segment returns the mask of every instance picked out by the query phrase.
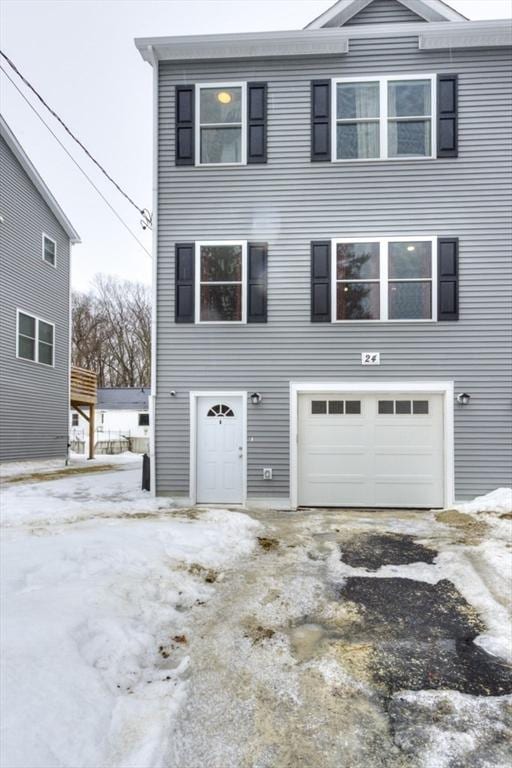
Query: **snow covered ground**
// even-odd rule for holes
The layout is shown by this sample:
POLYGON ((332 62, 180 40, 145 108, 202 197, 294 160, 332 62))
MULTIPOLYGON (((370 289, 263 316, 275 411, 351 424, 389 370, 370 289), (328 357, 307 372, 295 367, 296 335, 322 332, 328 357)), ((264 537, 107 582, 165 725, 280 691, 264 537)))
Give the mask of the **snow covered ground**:
MULTIPOLYGON (((1 765, 5 768, 99 768, 110 766, 149 768, 160 766, 172 732, 173 719, 187 691, 188 634, 191 618, 213 596, 216 581, 253 549, 258 524, 246 515, 220 510, 176 511, 169 500, 157 500, 140 490, 140 462, 125 460, 119 471, 25 484, 4 485, 1 492, 3 531, 1 559, 2 579, 2 728, 1 765)), ((30 474, 43 468, 31 466, 30 474)))
MULTIPOLYGON (((495 657, 510 658, 511 491, 506 489, 445 512, 308 510, 296 514, 261 511, 250 515, 219 509, 176 509, 169 499, 151 497, 140 490, 140 457, 126 456, 97 459, 116 466, 110 471, 41 478, 37 474, 62 469, 51 465, 12 466, 1 489, 2 537, 2 637, 1 768, 359 768, 504 768, 509 764, 506 745, 506 708, 512 706, 512 696, 473 696, 453 688, 405 690, 384 697, 375 674, 375 654, 386 652, 365 622, 369 616, 339 595, 346 584, 358 580, 410 579, 429 586, 448 580, 475 609, 488 627, 474 641, 495 657), (350 566, 344 558, 347 542, 362 540, 370 533, 432 548, 434 557, 399 565, 392 558, 376 569, 350 566)), ((390 614, 381 634, 394 630, 395 618, 390 614)), ((72 469, 91 467, 82 459, 73 459, 72 469)))
POLYGON ((53 472, 65 472, 80 469, 86 470, 92 467, 128 464, 133 467, 142 462, 142 456, 128 452, 114 455, 105 455, 97 456, 91 463, 85 455, 71 452, 67 463, 62 459, 18 461, 0 463, 0 481, 35 473, 51 474, 53 472))

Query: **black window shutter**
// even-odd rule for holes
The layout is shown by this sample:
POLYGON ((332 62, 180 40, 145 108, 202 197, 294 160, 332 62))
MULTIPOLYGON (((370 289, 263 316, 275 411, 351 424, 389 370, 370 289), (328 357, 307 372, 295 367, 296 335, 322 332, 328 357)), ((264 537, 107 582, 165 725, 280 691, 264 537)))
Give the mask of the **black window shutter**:
POLYGON ((311 82, 311 158, 312 162, 331 161, 331 127, 330 123, 331 113, 331 84, 330 80, 315 80, 311 82))
POLYGON ((266 243, 248 243, 248 264, 247 297, 248 306, 247 315, 247 323, 267 323, 267 273, 268 247, 266 243))
POLYGON ((311 244, 311 322, 331 322, 331 243, 328 241, 313 241, 311 244))
POLYGON ((175 246, 175 323, 195 323, 195 252, 194 243, 177 243, 175 246))
POLYGON ((247 160, 248 164, 267 163, 267 83, 253 82, 247 84, 247 119, 248 128, 247 141, 247 160))
POLYGON ((458 157, 458 76, 455 74, 439 74, 437 79, 437 158, 454 157, 458 157))
POLYGON ((175 89, 175 122, 176 126, 175 135, 175 161, 176 165, 194 165, 195 161, 194 152, 194 101, 195 89, 194 85, 178 85, 175 89))
POLYGON ((438 238, 438 321, 455 321, 459 319, 458 280, 458 257, 459 243, 458 238, 438 238))

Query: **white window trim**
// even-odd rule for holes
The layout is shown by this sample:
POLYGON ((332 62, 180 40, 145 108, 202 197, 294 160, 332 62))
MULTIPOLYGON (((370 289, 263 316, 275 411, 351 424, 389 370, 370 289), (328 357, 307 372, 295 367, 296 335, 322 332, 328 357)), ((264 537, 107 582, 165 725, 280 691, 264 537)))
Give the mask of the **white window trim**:
POLYGON ((189 471, 190 476, 189 485, 189 503, 192 505, 196 504, 197 496, 197 440, 198 436, 197 431, 198 423, 197 412, 200 398, 218 398, 221 402, 223 398, 236 397, 241 398, 242 406, 242 447, 243 451, 242 466, 242 505, 245 506, 247 499, 247 404, 248 400, 247 391, 230 390, 214 391, 190 391, 189 395, 190 413, 190 438, 189 471))
POLYGON ((375 76, 332 78, 331 153, 331 161, 338 163, 396 161, 420 161, 436 159, 437 155, 437 75, 428 73, 418 73, 414 74, 398 74, 387 76, 375 76), (388 157, 388 82, 404 80, 431 80, 431 155, 416 155, 392 157, 388 157), (337 83, 364 83, 367 82, 379 82, 379 98, 380 114, 379 118, 380 130, 380 156, 376 158, 337 158, 337 83))
POLYGON ((45 264, 54 268, 57 268, 57 243, 55 239, 51 237, 46 233, 42 231, 42 259, 45 264), (54 250, 55 256, 54 263, 49 262, 45 257, 45 239, 46 239, 53 243, 55 251, 54 250))
POLYGON ((298 508, 298 399, 300 394, 331 393, 349 393, 354 395, 371 393, 386 394, 396 393, 419 394, 443 394, 444 450, 444 507, 453 504, 455 496, 454 491, 454 381, 404 381, 400 380, 386 381, 327 381, 290 381, 290 506, 293 511, 298 508))
MULTIPOLYGON (((247 164, 247 83, 243 81, 238 82, 224 82, 204 83, 196 84, 195 93, 195 165, 199 167, 222 167, 241 166, 247 164), (225 163, 207 163, 201 162, 201 128, 200 95, 202 89, 223 88, 234 88, 239 86, 241 90, 241 158, 240 162, 225 163)), ((229 122, 225 127, 229 127, 229 122)))
POLYGON ((47 368, 51 367, 55 367, 55 324, 43 318, 41 318, 23 309, 17 308, 16 311, 16 358, 28 363, 46 366, 47 368), (35 348, 36 358, 32 360, 20 355, 19 350, 20 324, 20 314, 23 314, 35 320, 36 321, 35 326, 35 348), (39 360, 39 322, 43 322, 52 327, 53 331, 52 356, 52 362, 49 364, 39 360))
MULTIPOLYGON (((208 240, 195 242, 195 323, 203 325, 241 325, 247 323, 247 301, 246 297, 247 289, 247 241, 235 241, 231 240, 221 241, 208 240), (225 320, 213 321, 202 321, 200 318, 200 290, 201 286, 200 273, 200 263, 201 247, 205 246, 241 246, 242 250, 242 276, 241 285, 242 293, 241 297, 242 319, 234 321, 225 320)), ((217 281, 208 284, 228 284, 231 282, 238 285, 237 281, 217 281)))
MULTIPOLYGON (((383 323, 428 323, 437 322, 437 236, 412 235, 408 236, 360 237, 333 238, 331 242, 331 322, 342 324, 355 323, 360 324, 383 323), (380 292, 380 318, 371 320, 337 320, 337 278, 336 245, 346 243, 367 243, 380 243, 380 260, 379 279, 359 280, 361 282, 379 282, 380 292), (428 318, 406 319, 388 319, 388 248, 390 242, 431 242, 431 278, 413 278, 393 279, 392 282, 432 282, 431 300, 432 308, 432 316, 428 318)), ((358 282, 357 280, 348 280, 348 282, 358 282)))

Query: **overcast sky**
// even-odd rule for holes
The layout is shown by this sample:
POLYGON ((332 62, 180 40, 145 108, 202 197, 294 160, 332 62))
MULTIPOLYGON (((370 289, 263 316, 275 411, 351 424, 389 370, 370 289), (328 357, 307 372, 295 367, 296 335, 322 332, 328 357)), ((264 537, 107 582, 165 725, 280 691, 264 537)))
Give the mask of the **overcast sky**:
MULTIPOLYGON (((39 91, 140 206, 151 208, 152 106, 151 68, 140 57, 133 44, 133 37, 286 29, 299 29, 330 6, 333 0, 0 0, 1 47, 39 91)), ((2 73, 0 97, 1 111, 30 157, 81 236, 82 243, 73 249, 73 285, 86 290, 97 272, 106 272, 130 279, 150 282, 152 261, 124 229, 2 73)), ((137 213, 101 176, 49 116, 45 114, 58 134, 140 239, 151 249, 151 236, 141 230, 137 213)), ((507 18, 512 14, 512 0, 451 0, 450 4, 471 19, 507 18)))

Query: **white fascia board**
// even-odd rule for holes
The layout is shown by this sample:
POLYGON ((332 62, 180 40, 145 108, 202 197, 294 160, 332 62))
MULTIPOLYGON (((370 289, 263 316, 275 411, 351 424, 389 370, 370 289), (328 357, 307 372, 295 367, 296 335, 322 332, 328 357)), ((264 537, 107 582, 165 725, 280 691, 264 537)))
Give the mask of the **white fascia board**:
POLYGON ((309 31, 296 30, 284 32, 252 33, 151 38, 136 38, 135 44, 144 60, 151 64, 152 60, 151 49, 158 60, 177 61, 190 60, 231 59, 241 60, 255 58, 327 55, 340 55, 348 52, 348 36, 332 29, 333 34, 319 34, 309 31))
POLYGON ((136 38, 135 44, 143 59, 153 65, 155 61, 220 60, 296 56, 333 55, 346 54, 349 50, 350 40, 379 38, 418 37, 420 50, 494 47, 510 45, 512 41, 512 23, 510 19, 501 20, 441 22, 361 25, 342 28, 328 28, 280 32, 212 35, 148 38, 136 38))
POLYGON ((435 30, 427 29, 424 33, 419 35, 419 50, 438 50, 472 48, 491 48, 512 46, 512 20, 504 20, 500 22, 496 22, 489 28, 476 28, 470 27, 453 35, 451 26, 446 26, 441 30, 435 30))
POLYGON ((41 196, 44 200, 68 236, 71 244, 77 244, 81 242, 80 237, 47 186, 3 117, 0 114, 0 134, 41 196))
MULTIPOLYGON (((444 22, 393 24, 356 25, 342 29, 337 29, 338 33, 345 35, 350 39, 370 39, 375 38, 418 37, 420 41, 424 39, 435 39, 443 42, 443 48, 448 49, 452 47, 495 47, 494 41, 499 39, 500 34, 507 35, 512 28, 512 19, 503 20, 488 20, 452 22, 448 24, 444 22)), ((322 35, 331 30, 321 30, 322 35)), ((501 41, 500 45, 508 44, 501 41)), ((420 44, 419 48, 425 47, 420 44)))

